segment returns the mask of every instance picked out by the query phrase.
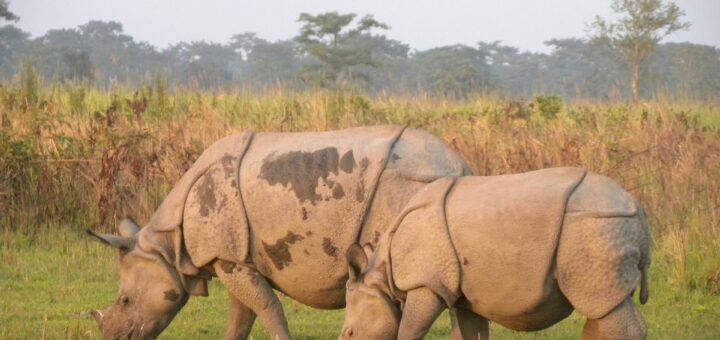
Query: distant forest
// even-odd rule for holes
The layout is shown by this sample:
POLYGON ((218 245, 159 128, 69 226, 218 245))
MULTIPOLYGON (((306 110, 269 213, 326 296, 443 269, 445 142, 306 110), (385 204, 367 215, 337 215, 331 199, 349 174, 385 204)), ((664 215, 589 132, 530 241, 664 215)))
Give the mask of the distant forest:
MULTIPOLYGON (((42 36, 30 39, 30 34, 11 24, 0 28, 0 79, 4 85, 17 81, 24 69, 32 68, 39 73, 45 84, 57 82, 85 83, 102 89, 151 85, 163 82, 170 86, 209 90, 240 88, 259 91, 274 88, 299 90, 343 86, 371 93, 428 94, 463 99, 478 94, 494 94, 514 98, 527 98, 537 94, 562 96, 569 99, 624 100, 630 97, 628 66, 614 49, 605 42, 584 38, 554 39, 545 43, 552 48, 551 53, 531 53, 497 42, 480 42, 473 46, 459 45, 444 46, 425 50, 417 50, 400 41, 389 39, 382 34, 388 27, 367 16, 360 20, 353 14, 348 20, 329 35, 317 30, 319 17, 300 17, 306 23, 295 38, 279 41, 267 41, 253 33, 238 34, 225 44, 201 41, 183 42, 161 49, 127 35, 119 22, 92 21, 76 28, 51 30, 42 36)), ((720 89, 720 50, 716 47, 687 43, 661 43, 644 65, 641 92, 645 98, 668 96, 674 99, 701 100, 717 99, 720 89)))

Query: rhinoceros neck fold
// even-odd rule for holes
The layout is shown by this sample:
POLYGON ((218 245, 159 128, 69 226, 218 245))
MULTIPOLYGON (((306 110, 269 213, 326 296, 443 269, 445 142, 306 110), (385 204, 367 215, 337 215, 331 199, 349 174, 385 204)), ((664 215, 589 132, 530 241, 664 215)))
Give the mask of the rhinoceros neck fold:
MULTIPOLYGON (((375 194, 380 178, 390 159, 390 154, 395 144, 402 136, 404 132, 408 127, 408 125, 405 125, 400 128, 392 138, 386 153, 387 157, 384 157, 384 163, 382 166, 383 170, 379 171, 376 175, 372 180, 372 189, 370 197, 365 200, 362 210, 362 214, 359 220, 358 229, 364 224, 367 218, 368 213, 374 199, 375 194)), ((355 239, 355 243, 358 243, 362 233, 358 232, 355 239)))
POLYGON ((433 182, 422 189, 413 197, 388 231, 385 241, 388 245, 383 253, 388 264, 388 280, 392 289, 398 289, 393 293, 401 298, 404 292, 421 287, 426 287, 442 298, 449 307, 453 306, 460 295, 460 266, 450 234, 445 211, 446 198, 453 188, 456 182, 455 177, 444 177, 433 182), (417 266, 420 262, 424 266, 423 270, 417 270, 417 266))

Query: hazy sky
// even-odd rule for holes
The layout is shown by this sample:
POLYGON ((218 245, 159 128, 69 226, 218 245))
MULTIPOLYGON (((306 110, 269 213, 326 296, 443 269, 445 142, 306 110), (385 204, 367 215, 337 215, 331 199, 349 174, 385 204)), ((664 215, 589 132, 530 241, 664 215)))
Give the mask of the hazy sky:
MULTIPOLYGON (((179 0, 9 0, 11 10, 22 18, 16 25, 36 37, 42 35, 49 29, 76 27, 90 20, 113 20, 123 23, 125 32, 141 41, 145 41, 162 48, 180 41, 204 40, 223 43, 236 33, 256 32, 259 37, 269 40, 287 39, 296 35, 300 26, 296 19, 302 11, 314 14, 330 11, 345 13, 373 14, 378 20, 392 26, 385 35, 409 44, 412 48, 421 49, 458 43, 473 45, 479 41, 491 41, 500 40, 505 44, 533 51, 548 51, 543 42, 553 38, 584 37, 587 23, 599 14, 604 16, 609 13, 610 0, 337 0, 209 0, 201 1, 179 0)), ((666 41, 687 41, 720 47, 720 21, 716 18, 720 10, 720 0, 675 0, 686 13, 685 19, 694 23, 689 31, 672 34, 666 41)))

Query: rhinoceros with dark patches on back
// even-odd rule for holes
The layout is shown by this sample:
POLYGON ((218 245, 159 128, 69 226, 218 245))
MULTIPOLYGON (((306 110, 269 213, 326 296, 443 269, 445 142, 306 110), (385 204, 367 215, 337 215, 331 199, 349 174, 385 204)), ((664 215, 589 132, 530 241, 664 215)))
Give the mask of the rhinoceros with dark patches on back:
POLYGON ((290 337, 287 322, 273 288, 306 305, 324 309, 341 308, 345 305, 344 289, 348 274, 343 255, 352 243, 373 244, 414 193, 428 183, 440 177, 466 175, 470 173, 464 161, 435 137, 413 129, 394 126, 377 126, 326 132, 296 133, 240 133, 220 140, 207 149, 175 186, 144 228, 140 229, 130 221, 122 221, 119 236, 90 234, 96 238, 120 249, 121 281, 120 295, 116 303, 106 310, 93 312, 106 338, 126 337, 143 339, 155 337, 167 326, 191 295, 207 295, 206 281, 217 276, 227 288, 231 297, 230 319, 227 338, 242 339, 247 337, 257 316, 273 338, 285 339, 290 337))

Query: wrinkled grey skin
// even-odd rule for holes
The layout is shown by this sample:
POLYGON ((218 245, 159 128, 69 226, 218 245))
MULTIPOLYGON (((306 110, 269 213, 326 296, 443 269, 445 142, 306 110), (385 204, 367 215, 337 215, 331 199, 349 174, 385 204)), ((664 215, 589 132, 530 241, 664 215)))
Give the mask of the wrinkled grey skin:
POLYGON ((226 339, 246 339, 257 317, 273 339, 291 339, 284 313, 274 289, 302 303, 317 308, 332 309, 345 307, 345 285, 348 275, 343 255, 351 243, 376 244, 384 229, 415 192, 435 179, 446 176, 458 176, 471 173, 464 161, 435 137, 409 128, 386 126, 313 133, 242 133, 225 138, 210 146, 181 179, 145 227, 139 231, 130 220, 120 224, 120 236, 90 234, 95 238, 120 250, 121 286, 119 297, 110 308, 92 313, 100 324, 105 339, 145 339, 157 337, 192 295, 207 295, 206 280, 217 277, 229 291, 230 315, 226 339))
POLYGON ((606 177, 572 168, 555 168, 522 174, 487 177, 465 177, 439 180, 425 187, 419 192, 382 236, 375 250, 355 244, 349 247, 346 258, 350 275, 346 287, 346 316, 340 339, 348 340, 419 339, 424 337, 439 314, 448 307, 453 307, 463 339, 489 339, 489 321, 517 331, 532 331, 547 328, 570 315, 573 310, 587 318, 581 339, 645 339, 648 328, 633 299, 634 290, 639 287, 639 301, 644 304, 649 298, 648 279, 651 238, 644 212, 635 199, 606 177), (566 187, 571 189, 566 196, 524 196, 525 188, 534 186, 543 195, 560 178, 571 185, 557 186, 562 192, 566 187), (551 216, 547 223, 525 219, 512 220, 508 211, 524 217, 523 210, 542 211, 537 216, 551 216), (551 229, 558 225, 562 230, 555 243, 542 240, 543 233, 536 232, 542 228, 551 229), (537 289, 517 289, 539 275, 545 278, 537 289), (551 254, 546 257, 517 257, 516 254, 551 254), (508 208, 500 194, 514 198, 508 200, 517 208, 508 208), (513 221, 513 226, 493 219, 493 215, 513 221), (524 270, 516 269, 527 263, 540 264, 524 270), (551 251, 521 252, 532 247, 551 251), (559 219, 551 212, 560 206, 559 219), (531 197, 535 203, 515 198, 531 197), (443 244, 443 234, 453 241, 443 244), (450 260, 434 261, 448 255, 450 260), (484 225, 489 219, 497 224, 484 225), (565 203, 553 205, 553 199, 565 203), (433 237, 423 237, 434 232, 433 237))

